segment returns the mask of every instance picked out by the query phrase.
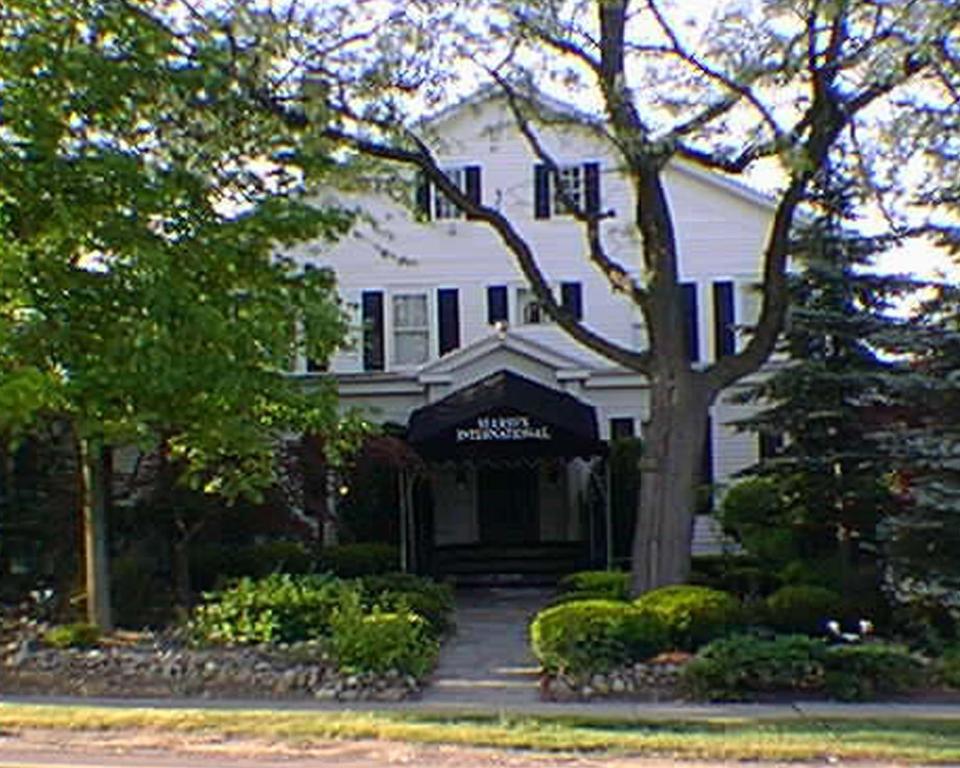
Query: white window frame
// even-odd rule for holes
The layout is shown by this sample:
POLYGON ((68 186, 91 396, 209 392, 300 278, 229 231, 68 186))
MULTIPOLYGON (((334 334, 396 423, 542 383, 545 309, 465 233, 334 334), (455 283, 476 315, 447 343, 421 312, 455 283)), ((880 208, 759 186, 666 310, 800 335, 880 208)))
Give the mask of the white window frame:
MULTIPOLYGON (((431 184, 433 214, 435 220, 453 220, 465 218, 463 210, 444 194, 435 184, 431 184)), ((466 165, 441 168, 442 173, 462 192, 466 194, 466 165)))
POLYGON ((585 209, 586 182, 583 164, 558 165, 554 181, 554 187, 552 197, 553 210, 556 215, 573 215, 577 210, 581 211, 585 209), (575 207, 573 210, 567 203, 565 197, 570 199, 575 207), (560 193, 566 191, 566 195, 560 193))
POLYGON ((395 369, 404 369, 415 368, 430 361, 433 355, 433 324, 434 310, 430 291, 417 287, 395 289, 387 292, 389 304, 388 332, 389 346, 389 358, 391 367, 395 369), (424 300, 425 320, 424 325, 412 326, 398 326, 397 319, 397 301, 404 298, 418 298, 424 300), (398 359, 399 346, 397 342, 398 336, 403 334, 421 336, 425 338, 425 351, 424 358, 418 361, 406 360, 402 361, 398 359))

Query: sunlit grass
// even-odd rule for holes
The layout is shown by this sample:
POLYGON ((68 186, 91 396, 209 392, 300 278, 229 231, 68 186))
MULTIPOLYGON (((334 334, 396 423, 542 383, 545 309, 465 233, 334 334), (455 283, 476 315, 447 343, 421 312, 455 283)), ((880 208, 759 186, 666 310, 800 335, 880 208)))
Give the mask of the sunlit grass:
POLYGON ((754 721, 743 718, 721 718, 692 721, 633 720, 628 722, 580 717, 467 716, 402 712, 368 712, 166 709, 122 709, 103 707, 1 704, 0 729, 137 730, 265 739, 302 745, 326 739, 370 739, 426 743, 439 743, 553 751, 581 751, 659 755, 720 760, 824 760, 829 758, 927 763, 957 763, 960 759, 960 720, 901 720, 789 719, 754 721))

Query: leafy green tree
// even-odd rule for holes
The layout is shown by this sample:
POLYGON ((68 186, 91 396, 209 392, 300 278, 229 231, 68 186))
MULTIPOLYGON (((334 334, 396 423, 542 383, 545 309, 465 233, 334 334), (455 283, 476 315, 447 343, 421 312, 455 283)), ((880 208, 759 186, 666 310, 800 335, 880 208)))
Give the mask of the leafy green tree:
POLYGON ((760 369, 775 349, 788 305, 786 270, 793 224, 816 174, 833 155, 851 151, 861 160, 856 178, 886 195, 934 192, 956 173, 956 154, 941 130, 955 121, 955 93, 960 78, 955 51, 960 9, 953 0, 919 0, 905 4, 876 0, 768 0, 758 3, 719 3, 717 13, 693 15, 688 4, 641 0, 511 0, 361 3, 333 0, 321 4, 264 6, 234 0, 203 10, 191 4, 149 4, 159 22, 230 50, 227 68, 253 103, 290 126, 311 126, 352 152, 421 172, 473 220, 488 225, 511 254, 547 313, 576 341, 649 380, 650 418, 644 429, 645 461, 632 554, 634 592, 685 580, 689 570, 696 481, 709 409, 721 391, 760 369), (557 180, 558 162, 542 139, 544 126, 580 131, 606 141, 633 190, 635 204, 617 228, 606 226, 607 211, 575 211, 583 232, 582 253, 608 280, 613 293, 638 308, 649 336, 648 349, 634 349, 615 342, 560 308, 542 262, 523 225, 496 206, 473 201, 447 177, 433 152, 429 125, 420 120, 424 106, 447 103, 480 81, 500 89, 532 153, 557 180), (685 342, 680 259, 673 206, 665 185, 665 168, 677 157, 738 176, 772 164, 783 172, 768 237, 757 257, 763 279, 760 318, 751 337, 732 353, 707 364, 691 364, 685 342), (637 239, 637 259, 621 264, 608 247, 610 238, 627 227, 637 239), (919 184, 906 160, 928 149, 941 160, 919 184), (563 94, 579 108, 569 111, 544 108, 544 94, 563 94))
POLYGON ((159 446, 184 469, 184 480, 192 486, 230 498, 255 493, 272 479, 274 441, 286 434, 306 431, 337 432, 336 394, 328 384, 306 390, 286 374, 298 354, 324 360, 341 340, 345 327, 330 273, 322 270, 302 271, 276 251, 307 239, 338 237, 350 220, 344 211, 307 205, 302 194, 336 167, 321 146, 267 113, 250 108, 248 96, 235 86, 227 45, 198 38, 184 55, 184 40, 146 16, 139 5, 91 0, 10 0, 0 8, 0 405, 0 426, 8 438, 24 431, 41 415, 66 419, 75 441, 83 486, 89 619, 106 628, 111 623, 106 567, 104 450, 111 445, 159 446))

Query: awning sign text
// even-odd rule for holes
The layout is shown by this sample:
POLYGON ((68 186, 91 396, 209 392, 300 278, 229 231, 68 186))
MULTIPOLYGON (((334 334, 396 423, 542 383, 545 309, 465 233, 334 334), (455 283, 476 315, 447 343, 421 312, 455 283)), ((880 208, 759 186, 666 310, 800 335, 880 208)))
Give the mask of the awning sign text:
POLYGON ((461 427, 456 429, 456 442, 520 441, 525 440, 536 440, 547 441, 552 439, 549 426, 535 424, 526 416, 488 416, 477 418, 475 426, 461 427))

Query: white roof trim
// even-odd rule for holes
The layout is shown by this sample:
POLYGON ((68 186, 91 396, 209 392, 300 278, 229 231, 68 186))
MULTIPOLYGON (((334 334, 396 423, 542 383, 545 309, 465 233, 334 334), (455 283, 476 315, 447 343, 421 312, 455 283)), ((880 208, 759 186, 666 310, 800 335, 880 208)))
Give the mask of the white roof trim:
POLYGON ((418 378, 421 382, 432 381, 438 376, 451 373, 468 364, 484 357, 497 350, 503 349, 543 364, 556 370, 583 370, 590 367, 584 361, 556 352, 538 342, 526 338, 508 331, 502 333, 495 332, 426 365, 418 373, 418 378))

